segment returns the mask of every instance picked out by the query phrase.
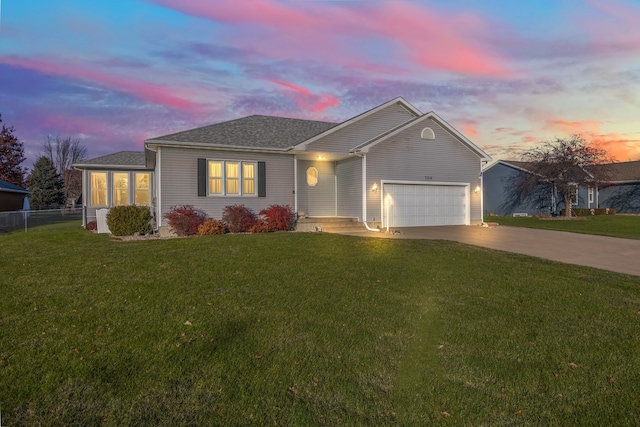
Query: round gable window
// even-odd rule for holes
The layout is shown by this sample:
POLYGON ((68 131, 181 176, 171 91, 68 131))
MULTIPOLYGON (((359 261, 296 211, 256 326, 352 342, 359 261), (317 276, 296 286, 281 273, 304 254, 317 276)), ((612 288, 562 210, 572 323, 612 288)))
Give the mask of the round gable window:
POLYGON ((318 170, 314 167, 309 167, 307 170, 307 175, 306 173, 307 179, 307 184, 310 186, 315 186, 318 182, 318 170))

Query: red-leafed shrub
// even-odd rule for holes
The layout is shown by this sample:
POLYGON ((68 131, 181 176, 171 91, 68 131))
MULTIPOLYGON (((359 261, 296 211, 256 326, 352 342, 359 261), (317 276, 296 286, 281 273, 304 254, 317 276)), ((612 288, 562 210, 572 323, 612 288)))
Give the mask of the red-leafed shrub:
POLYGON ((266 220, 270 231, 286 231, 293 230, 295 226, 295 214, 290 206, 286 205, 270 205, 269 207, 260 211, 260 215, 266 220))
POLYGON ((90 221, 85 225, 85 229, 88 230, 93 231, 97 231, 97 221, 90 221))
POLYGON ((271 231, 269 227, 268 223, 265 218, 261 217, 262 218, 258 218, 255 224, 251 226, 248 230, 251 233, 266 233, 270 231, 271 231))
POLYGON ((164 217, 177 235, 182 236, 196 235, 198 232, 198 227, 207 220, 207 215, 201 210, 195 208, 191 205, 182 205, 180 206, 172 206, 169 212, 164 215, 164 217))
POLYGON ((218 220, 214 219, 208 219, 202 223, 198 228, 198 235, 202 236, 205 235, 218 235, 226 233, 226 227, 224 223, 218 220))
POLYGON ((257 218, 256 214, 244 205, 235 204, 235 205, 226 206, 223 211, 222 220, 227 226, 231 233, 247 232, 256 222, 257 218))

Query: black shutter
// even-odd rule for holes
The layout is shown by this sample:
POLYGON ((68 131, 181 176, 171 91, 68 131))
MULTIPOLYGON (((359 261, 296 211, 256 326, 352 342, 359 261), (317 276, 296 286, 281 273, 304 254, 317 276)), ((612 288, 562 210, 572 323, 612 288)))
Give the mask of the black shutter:
POLYGON ((207 165, 206 159, 202 158, 197 158, 197 168, 198 196, 206 196, 207 190, 207 165))
POLYGON ((266 166, 265 162, 258 162, 258 197, 266 197, 266 166))

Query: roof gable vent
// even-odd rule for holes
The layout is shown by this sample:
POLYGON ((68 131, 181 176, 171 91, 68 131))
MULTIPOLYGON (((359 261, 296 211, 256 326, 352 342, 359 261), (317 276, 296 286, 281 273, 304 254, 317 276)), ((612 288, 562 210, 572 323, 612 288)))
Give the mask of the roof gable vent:
POLYGON ((427 127, 423 129, 421 133, 421 138, 427 140, 433 140, 435 139, 435 135, 433 130, 429 127, 427 127))

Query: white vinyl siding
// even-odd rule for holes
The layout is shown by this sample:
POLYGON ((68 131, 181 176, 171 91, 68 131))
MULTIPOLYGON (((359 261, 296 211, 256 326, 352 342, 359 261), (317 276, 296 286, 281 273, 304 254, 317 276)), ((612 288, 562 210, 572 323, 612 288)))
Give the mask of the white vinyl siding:
POLYGON ((358 157, 353 157, 348 159, 336 162, 337 196, 337 210, 338 216, 357 218, 362 219, 362 158, 358 157))
POLYGON ((330 161, 298 161, 298 170, 303 172, 299 174, 298 189, 298 211, 304 211, 309 217, 328 217, 337 215, 336 208, 336 186, 335 163, 330 161), (317 169, 317 180, 315 186, 310 186, 307 182, 307 176, 306 171, 312 168, 317 169))
POLYGON ((399 125, 407 122, 416 116, 398 104, 392 104, 381 110, 364 117, 348 126, 330 133, 326 136, 318 140, 313 142, 307 146, 307 151, 332 152, 345 153, 357 146, 368 141, 373 138, 378 136, 399 125))
MULTIPOLYGON (((162 147, 162 155, 158 157, 159 167, 161 171, 160 182, 158 182, 160 207, 157 217, 161 218, 174 205, 192 205, 206 213, 213 218, 220 219, 225 205, 243 204, 256 213, 272 204, 287 204, 294 207, 293 158, 290 154, 284 154, 245 152, 199 149, 189 149, 169 147, 162 147), (235 161, 252 163, 265 161, 266 175, 266 197, 249 197, 238 195, 234 196, 230 195, 222 197, 198 197, 197 163, 199 158, 204 159, 231 159, 235 161)), ((258 181, 257 168, 254 173, 254 191, 257 195, 258 181)), ((252 185, 247 181, 246 186, 252 185)))
MULTIPOLYGON (((432 119, 428 119, 372 147, 366 155, 366 188, 370 189, 375 182, 380 186, 381 181, 402 181, 432 183, 463 183, 473 189, 480 185, 481 162, 477 155, 432 119), (421 130, 425 127, 430 127, 435 133, 436 140, 425 140, 420 137, 421 130)), ((381 192, 367 191, 367 221, 380 222, 382 211, 381 192)), ((481 192, 471 192, 468 208, 471 223, 482 221, 481 210, 481 192)))

